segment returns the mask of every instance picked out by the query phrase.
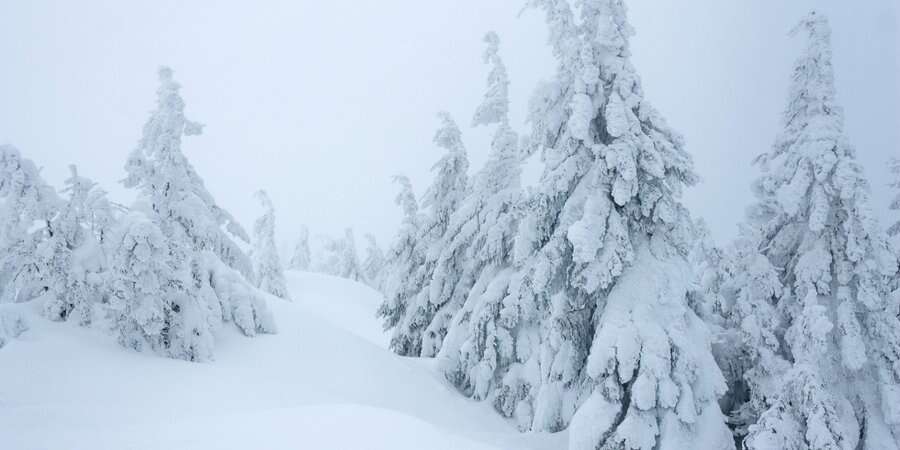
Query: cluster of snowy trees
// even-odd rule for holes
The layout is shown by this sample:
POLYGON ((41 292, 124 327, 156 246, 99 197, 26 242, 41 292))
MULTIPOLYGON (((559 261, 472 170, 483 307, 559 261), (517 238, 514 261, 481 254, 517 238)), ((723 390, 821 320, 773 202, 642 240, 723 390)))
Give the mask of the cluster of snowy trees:
POLYGON ((288 265, 289 269, 301 271, 312 271, 345 278, 367 284, 376 289, 380 289, 383 281, 385 258, 383 251, 372 234, 365 234, 364 257, 360 258, 353 229, 347 227, 342 238, 336 239, 326 235, 319 235, 315 251, 310 251, 309 233, 307 228, 303 226, 288 265))
POLYGON ((756 199, 735 243, 723 248, 712 244, 681 202, 682 191, 698 182, 682 140, 643 96, 640 79, 630 60, 630 28, 622 0, 532 0, 531 5, 544 11, 557 70, 553 79, 538 86, 529 106, 530 137, 520 139, 509 123, 508 79, 495 33, 486 35, 487 93, 472 122, 495 129, 487 163, 470 177, 460 129, 446 113, 433 141, 444 152, 434 167, 434 179, 419 203, 407 177, 397 177, 403 222, 387 254, 381 287, 386 297, 378 312, 391 334, 390 346, 398 355, 435 357, 444 376, 466 396, 489 402, 523 430, 554 431, 569 428, 571 449, 830 449, 900 449, 900 303, 897 296, 898 254, 876 222, 868 203, 869 187, 844 132, 841 108, 835 103, 829 28, 825 18, 813 12, 796 29, 809 37, 807 47, 796 63, 782 130, 771 149, 754 160, 761 173, 753 188, 756 199), (538 152, 545 168, 538 184, 523 189, 519 178, 523 159, 538 152))
POLYGON ((156 108, 146 122, 138 145, 126 160, 124 186, 135 190, 138 198, 130 209, 110 201, 96 183, 78 173, 74 165, 60 193, 43 180, 37 167, 12 146, 0 146, 0 302, 39 301, 48 319, 107 327, 123 346, 139 350, 148 349, 170 357, 193 361, 210 360, 214 355, 214 331, 229 323, 248 336, 277 331, 262 290, 281 297, 287 297, 282 270, 274 246, 274 216, 271 204, 264 192, 258 195, 267 211, 255 225, 252 258, 242 248, 251 241, 247 233, 214 199, 182 151, 182 138, 199 134, 203 126, 184 117, 184 103, 170 68, 161 68, 156 108))
MULTIPOLYGON (((900 449, 900 221, 882 232, 871 209, 868 184, 844 131, 842 109, 836 104, 828 22, 813 12, 794 29, 808 40, 795 65, 781 129, 772 148, 755 159, 754 201, 735 241, 718 247, 680 201, 683 191, 699 182, 682 139, 644 97, 640 78, 631 62, 629 25, 623 0, 529 0, 545 14, 557 73, 537 87, 529 105, 530 132, 523 137, 510 125, 509 79, 496 33, 485 35, 486 92, 470 123, 493 130, 487 162, 471 175, 461 130, 451 115, 441 112, 433 143, 440 150, 431 184, 418 199, 408 178, 396 176, 402 221, 393 244, 385 251, 367 234, 361 259, 352 228, 339 238, 322 237, 316 252, 310 252, 309 231, 303 228, 287 268, 318 271, 370 284, 385 294, 378 313, 391 333, 390 348, 399 355, 436 358, 439 370, 464 395, 490 404, 524 431, 569 431, 572 450, 615 449, 900 449), (544 170, 536 185, 524 187, 520 179, 524 160, 538 154, 544 170)), ((47 319, 106 328, 126 347, 191 361, 213 359, 216 329, 231 325, 247 336, 277 331, 266 298, 290 299, 275 240, 275 210, 265 190, 255 194, 263 209, 250 235, 212 196, 182 151, 182 138, 200 134, 203 126, 184 117, 184 103, 170 68, 160 69, 156 106, 126 162, 123 184, 138 196, 131 208, 112 202, 105 191, 73 167, 62 191, 45 183, 36 165, 11 146, 0 146, 0 303, 38 302, 47 319)), ((0 309, 0 346, 27 326, 0 309)), ((900 159, 891 166, 900 191, 900 159)), ((900 211, 900 193, 888 208, 900 211)))

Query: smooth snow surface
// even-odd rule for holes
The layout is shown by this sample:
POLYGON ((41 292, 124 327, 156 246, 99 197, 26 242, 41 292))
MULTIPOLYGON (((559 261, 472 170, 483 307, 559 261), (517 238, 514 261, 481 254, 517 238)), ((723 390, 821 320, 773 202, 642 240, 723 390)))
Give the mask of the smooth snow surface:
POLYGON ((454 392, 438 375, 430 361, 401 358, 390 353, 374 313, 380 299, 377 293, 360 284, 328 276, 290 271, 285 273, 294 303, 268 297, 280 333, 247 339, 228 327, 219 334, 215 362, 191 363, 124 349, 102 331, 49 321, 39 315, 40 304, 7 305, 22 310, 31 328, 0 350, 0 446, 3 450, 248 449, 565 449, 566 434, 520 434, 486 404, 474 402, 454 392))

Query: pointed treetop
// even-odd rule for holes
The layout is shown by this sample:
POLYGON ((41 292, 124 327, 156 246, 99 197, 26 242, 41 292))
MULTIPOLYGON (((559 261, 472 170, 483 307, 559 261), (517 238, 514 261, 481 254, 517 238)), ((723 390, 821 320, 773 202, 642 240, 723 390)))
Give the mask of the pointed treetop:
POLYGON ((843 133, 843 112, 836 102, 835 97, 834 73, 832 64, 831 31, 826 17, 814 11, 808 15, 791 31, 791 35, 795 35, 804 30, 808 33, 808 40, 805 50, 795 63, 791 84, 788 104, 783 114, 783 120, 786 129, 775 145, 782 151, 796 142, 806 139, 825 140, 840 140, 843 133))
POLYGON ((436 133, 433 140, 436 145, 451 152, 465 152, 461 140, 461 133, 456 123, 448 112, 442 111, 438 113, 438 117, 441 122, 441 126, 436 133))
MULTIPOLYGON (((174 81, 171 69, 164 67, 159 70, 160 85, 157 94, 156 106, 143 127, 141 138, 129 156, 125 168, 127 176, 122 181, 125 187, 138 189, 157 221, 180 226, 192 239, 191 245, 199 249, 213 249, 226 264, 239 270, 246 275, 251 273, 249 260, 231 238, 236 238, 249 243, 250 237, 240 224, 214 200, 201 178, 182 151, 182 136, 200 134, 203 125, 186 119, 184 112, 185 103, 178 91, 180 86, 174 81), (177 216, 184 220, 172 220, 177 216)), ((168 238, 172 231, 163 226, 168 238)))
POLYGON ((91 189, 98 185, 97 183, 85 177, 79 176, 77 166, 71 163, 69 166, 71 176, 64 181, 67 187, 62 190, 63 193, 70 193, 73 199, 77 199, 80 201, 84 201, 91 189))
POLYGON ((622 0, 585 0, 581 8, 582 24, 587 42, 594 42, 606 50, 610 56, 629 57, 629 39, 636 33, 627 20, 627 8, 622 0))
POLYGON ((160 66, 158 70, 158 76, 161 83, 164 84, 172 83, 177 86, 177 83, 174 83, 173 74, 174 72, 170 67, 166 66, 160 66))
POLYGON ((484 62, 491 65, 484 100, 476 111, 473 120, 473 126, 499 124, 491 143, 491 150, 487 161, 473 179, 473 189, 480 195, 492 195, 511 187, 518 187, 520 179, 520 159, 519 138, 509 125, 509 97, 508 88, 509 82, 506 68, 499 54, 499 37, 492 31, 485 34, 484 41, 487 45, 484 54, 484 62))
POLYGON ((273 205, 267 193, 263 188, 255 192, 254 196, 267 211, 270 211, 274 209, 273 205))
POLYGON ((547 16, 547 22, 549 29, 548 41, 552 47, 554 55, 560 63, 560 67, 566 67, 577 55, 575 44, 578 42, 574 17, 569 0, 530 0, 528 6, 534 8, 543 9, 547 16))
POLYGON ((415 217, 418 213, 418 204, 410 181, 408 177, 404 175, 396 175, 392 178, 395 183, 399 184, 401 189, 395 198, 395 203, 402 208, 405 218, 415 217))
POLYGON ((830 33, 831 35, 830 25, 826 16, 812 9, 805 17, 800 20, 790 32, 791 37, 797 34, 803 29, 806 29, 810 36, 814 40, 826 39, 826 41, 830 40, 830 33))
POLYGON ((806 49, 795 64, 794 83, 815 81, 819 90, 809 93, 822 95, 821 100, 833 103, 834 92, 834 73, 832 63, 831 36, 831 27, 825 15, 812 11, 805 17, 791 30, 790 35, 795 36, 805 29, 808 38, 806 49))
MULTIPOLYGON (((158 70, 158 75, 160 86, 157 92, 160 105, 164 104, 175 107, 179 113, 182 113, 185 105, 178 92, 181 87, 179 83, 174 80, 174 70, 167 66, 161 66, 158 70)), ((192 136, 202 134, 204 124, 192 121, 186 118, 182 117, 184 121, 183 132, 184 136, 192 136)))
POLYGON ((79 176, 77 167, 75 164, 71 164, 67 167, 69 167, 70 173, 70 177, 66 181, 67 184, 86 184, 88 189, 96 185, 96 183, 84 177, 79 176))
POLYGON ((423 197, 422 206, 433 209, 433 216, 439 223, 443 224, 465 194, 467 183, 468 162, 465 148, 461 138, 461 133, 456 123, 448 112, 439 112, 438 117, 442 122, 434 137, 434 144, 448 151, 433 165, 432 170, 436 172, 434 181, 423 197))
POLYGON ((484 62, 492 66, 488 76, 488 88, 483 101, 476 111, 473 120, 473 126, 500 123, 508 123, 509 100, 508 88, 509 82, 506 68, 499 54, 499 36, 493 30, 485 35, 484 41, 487 45, 484 55, 484 62))

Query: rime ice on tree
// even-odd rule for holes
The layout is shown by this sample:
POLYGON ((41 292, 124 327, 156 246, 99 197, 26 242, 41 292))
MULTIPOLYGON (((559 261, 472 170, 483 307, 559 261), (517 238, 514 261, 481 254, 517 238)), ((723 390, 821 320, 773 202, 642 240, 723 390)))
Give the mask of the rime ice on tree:
POLYGON ((362 263, 362 272, 367 283, 374 288, 380 290, 382 289, 385 264, 385 257, 374 236, 368 233, 364 236, 366 241, 365 257, 362 263))
POLYGON ((190 360, 207 360, 213 357, 213 330, 222 323, 232 323, 248 336, 275 331, 274 323, 263 298, 249 282, 253 277, 250 260, 233 240, 232 235, 248 242, 247 234, 227 212, 217 205, 181 149, 182 137, 199 134, 203 126, 185 119, 183 101, 169 68, 159 70, 160 86, 157 92, 157 108, 145 124, 142 137, 126 163, 125 186, 138 189, 139 197, 134 209, 143 213, 146 219, 137 218, 124 222, 118 240, 116 258, 129 263, 118 268, 118 294, 113 302, 121 342, 132 347, 146 347, 175 358, 190 360), (136 291, 150 294, 132 295, 136 291))
POLYGON ((355 281, 360 281, 364 279, 356 247, 354 234, 352 228, 346 228, 344 238, 340 243, 339 266, 339 276, 355 281))
POLYGON ((400 207, 403 213, 403 219, 394 242, 387 255, 384 282, 385 301, 379 307, 377 313, 384 321, 385 330, 396 327, 406 313, 408 299, 420 290, 425 255, 417 240, 423 219, 410 181, 407 177, 398 175, 393 178, 395 182, 400 185, 400 190, 395 199, 396 204, 400 207))
POLYGON ((311 258, 309 244, 309 234, 307 226, 302 226, 294 251, 289 263, 289 268, 293 270, 308 271, 311 267, 311 258))
POLYGON ((263 189, 255 194, 264 209, 263 215, 258 218, 254 225, 254 233, 252 259, 254 272, 256 276, 256 285, 263 291, 284 299, 290 299, 287 289, 283 271, 275 242, 275 217, 274 208, 267 194, 263 189))
POLYGON ((884 237, 880 233, 868 205, 869 187, 844 132, 842 110, 836 105, 828 23, 822 15, 812 12, 796 27, 810 36, 805 51, 795 64, 787 106, 783 116, 783 128, 772 149, 755 160, 763 173, 753 186, 758 201, 751 210, 746 243, 737 260, 744 264, 730 287, 736 294, 733 320, 741 336, 749 369, 745 374, 747 400, 736 413, 748 432, 744 445, 750 449, 789 448, 831 449, 844 448, 898 448, 900 411, 900 323, 890 306, 886 278, 895 268, 884 237))
POLYGON ((682 189, 695 183, 691 160, 680 139, 642 96, 639 77, 631 64, 628 40, 633 32, 626 20, 624 4, 616 0, 581 1, 578 20, 566 1, 537 2, 546 10, 553 48, 560 64, 555 82, 541 87, 532 102, 533 143, 542 147, 545 170, 521 225, 517 245, 517 269, 503 306, 512 312, 506 325, 517 333, 517 354, 498 390, 502 406, 526 428, 556 431, 571 422, 571 448, 682 448, 690 442, 704 442, 707 448, 727 448, 733 446, 716 401, 725 389, 724 381, 712 357, 706 327, 686 304, 687 274, 683 269, 692 231, 688 214, 679 202, 682 189))
POLYGON ((483 59, 491 66, 486 94, 473 119, 473 125, 496 125, 488 160, 483 168, 474 176, 470 193, 452 219, 444 240, 431 286, 432 299, 444 298, 442 307, 428 328, 429 337, 433 337, 431 347, 440 349, 439 364, 448 379, 464 392, 479 400, 485 398, 496 383, 495 375, 500 367, 508 366, 514 354, 512 334, 504 326, 501 302, 505 296, 512 259, 512 246, 515 236, 521 196, 518 138, 509 125, 508 79, 505 67, 499 55, 499 37, 493 31, 485 36, 487 47, 483 59))
POLYGON ((447 222, 440 247, 418 238, 425 254, 424 275, 406 276, 418 283, 407 296, 389 296, 386 304, 399 313, 392 346, 397 353, 429 355, 440 348, 441 366, 463 393, 491 401, 500 413, 514 418, 522 429, 557 431, 571 424, 572 449, 617 448, 682 448, 701 441, 705 448, 730 448, 734 445, 716 401, 727 388, 712 356, 707 328, 687 304, 688 279, 686 255, 692 246, 693 226, 679 199, 683 188, 695 183, 691 160, 679 138, 643 97, 639 79, 630 62, 628 39, 632 33, 621 0, 579 1, 578 16, 566 0, 532 1, 546 11, 553 51, 559 63, 555 81, 541 85, 531 103, 532 145, 541 151, 546 170, 524 201, 522 217, 504 212, 504 218, 519 225, 511 235, 505 235, 503 222, 482 241, 466 242, 479 222, 465 218, 486 199, 502 198, 511 174, 517 174, 518 167, 511 163, 515 140, 505 122, 505 70, 496 55, 497 38, 489 34, 487 58, 492 64, 487 98, 476 115, 476 123, 499 123, 492 154, 502 156, 491 160, 471 188, 471 195, 447 222), (483 266, 470 272, 465 251, 489 253, 473 259, 483 266))
POLYGON ((44 314, 53 320, 66 320, 74 316, 83 325, 88 325, 93 321, 94 304, 102 301, 106 295, 109 269, 103 249, 115 223, 114 210, 111 204, 106 198, 106 193, 91 180, 79 175, 75 166, 70 165, 71 176, 65 181, 66 187, 63 192, 69 195, 59 214, 51 223, 51 233, 47 243, 52 250, 52 256, 46 272, 55 293, 44 305, 44 314))
POLYGON ((50 252, 38 250, 46 247, 51 234, 51 221, 57 215, 62 203, 55 190, 44 181, 36 165, 30 160, 22 157, 18 149, 9 145, 0 145, 0 290, 0 302, 24 302, 46 294, 53 296, 54 292, 50 292, 52 280, 43 275, 51 263, 47 256, 50 252), (34 223, 39 223, 40 227, 34 227, 34 223))
POLYGON ((423 348, 423 339, 429 339, 425 334, 425 329, 432 321, 440 306, 432 302, 429 286, 441 249, 441 244, 451 220, 451 216, 461 203, 466 194, 467 184, 468 159, 461 138, 461 133, 455 121, 446 113, 440 113, 441 126, 435 134, 434 143, 447 152, 432 168, 435 173, 434 181, 424 195, 422 205, 425 209, 414 240, 417 254, 423 258, 422 264, 409 264, 411 272, 397 276, 405 280, 398 287, 401 291, 388 291, 389 302, 400 301, 405 311, 396 323, 390 345, 393 350, 402 355, 433 356, 435 349, 432 340, 423 348))

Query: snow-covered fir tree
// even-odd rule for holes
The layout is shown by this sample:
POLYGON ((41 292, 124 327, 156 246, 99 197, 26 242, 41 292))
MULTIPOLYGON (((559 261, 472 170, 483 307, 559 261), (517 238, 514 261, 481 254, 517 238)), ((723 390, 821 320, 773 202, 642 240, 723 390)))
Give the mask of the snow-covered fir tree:
POLYGON ((385 268, 385 258, 384 253, 378 244, 374 235, 367 233, 364 237, 366 241, 365 257, 362 263, 362 272, 367 283, 374 288, 380 290, 383 283, 383 276, 385 268))
POLYGON ((355 241, 355 236, 352 228, 346 228, 344 237, 340 244, 339 269, 339 276, 355 281, 360 281, 365 280, 358 254, 355 241))
POLYGON ((68 198, 56 218, 51 221, 51 235, 47 243, 52 254, 50 263, 47 269, 47 277, 51 280, 53 295, 44 305, 44 313, 53 320, 65 320, 74 316, 83 326, 91 323, 95 304, 105 300, 107 293, 107 264, 104 246, 115 221, 113 206, 106 197, 106 192, 99 188, 93 181, 78 174, 76 167, 71 165, 71 175, 65 182, 66 187, 63 192, 68 194, 68 198))
POLYGON ((55 190, 44 181, 37 166, 30 160, 23 157, 17 148, 10 145, 0 145, 0 303, 28 301, 43 295, 53 296, 54 292, 50 292, 52 280, 47 276, 53 252, 47 247, 53 232, 51 222, 59 212, 62 202, 55 190))
MULTIPOLYGON (((892 295, 898 308, 898 315, 900 315, 900 217, 893 224, 888 227, 887 231, 889 243, 892 247, 897 262, 895 266, 898 272, 892 277, 891 288, 893 291, 892 295)), ((889 167, 894 179, 890 185, 895 192, 894 196, 889 205, 889 210, 896 214, 900 209, 900 158, 892 158, 889 162, 889 167)))
POLYGON ((419 211, 419 206, 410 181, 406 176, 399 175, 394 177, 394 182, 400 186, 400 190, 395 198, 395 202, 400 207, 403 214, 403 218, 396 237, 386 256, 386 263, 384 271, 383 291, 385 295, 385 301, 379 307, 377 313, 382 319, 386 330, 396 327, 406 313, 407 307, 407 300, 415 294, 420 288, 424 270, 424 251, 418 244, 417 239, 423 218, 419 211))
POLYGON ((795 31, 809 35, 806 49, 795 65, 782 130, 771 150, 755 159, 763 174, 753 185, 757 201, 749 213, 749 231, 731 291, 738 293, 734 306, 734 322, 741 335, 746 364, 746 401, 736 413, 738 424, 748 432, 743 444, 747 449, 900 449, 900 323, 890 305, 886 280, 894 271, 893 259, 868 205, 869 187, 843 129, 843 110, 836 104, 828 21, 815 11, 802 20, 795 31))
POLYGON ((138 189, 139 196, 134 210, 143 213, 153 225, 142 225, 133 233, 126 230, 119 239, 118 260, 128 260, 133 252, 160 252, 166 256, 145 270, 142 256, 137 256, 136 269, 120 268, 118 284, 123 286, 115 313, 122 342, 135 347, 142 338, 154 350, 169 356, 192 361, 210 359, 213 355, 213 330, 224 322, 232 322, 246 335, 276 331, 263 297, 251 285, 253 274, 249 259, 233 240, 232 235, 248 242, 247 233, 226 211, 216 204, 203 182, 181 150, 182 137, 199 134, 203 126, 185 118, 183 101, 169 68, 159 70, 160 86, 157 92, 157 108, 144 126, 143 136, 127 161, 125 186, 138 189), (152 301, 164 303, 153 309, 152 317, 161 316, 161 325, 148 328, 159 334, 148 336, 136 333, 129 323, 141 322, 146 313, 141 296, 131 297, 127 292, 164 292, 152 301), (158 229, 162 237, 161 241, 150 228, 158 229), (147 275, 147 270, 157 270, 153 276, 147 275), (128 246, 132 241, 145 243, 128 246))
POLYGON ((253 248, 252 255, 253 269, 256 276, 256 285, 263 291, 284 299, 289 299, 286 283, 283 270, 275 242, 275 216, 274 207, 266 191, 260 189, 255 195, 264 209, 263 215, 258 218, 254 225, 253 248))
POLYGON ((724 300, 721 295, 722 285, 727 275, 727 261, 728 255, 726 250, 716 245, 712 238, 707 225, 701 218, 694 222, 695 233, 694 244, 689 257, 689 261, 694 269, 694 285, 689 294, 689 303, 696 313, 708 322, 721 322, 723 315, 721 311, 724 300))
POLYGON ((320 273, 336 276, 341 276, 341 259, 343 255, 343 239, 335 239, 326 235, 318 235, 316 238, 317 243, 313 260, 314 271, 320 273))
POLYGON ((212 251, 229 266, 241 272, 248 279, 254 279, 250 259, 235 242, 235 238, 250 244, 249 236, 242 226, 226 211, 217 205, 198 174, 181 151, 182 136, 200 135, 204 125, 186 119, 183 112, 184 103, 179 93, 180 86, 173 80, 173 71, 165 66, 158 71, 161 85, 157 92, 158 108, 144 126, 142 138, 137 148, 131 153, 126 164, 127 177, 123 182, 126 187, 137 189, 147 202, 155 215, 171 218, 160 226, 167 235, 175 232, 166 229, 171 227, 179 229, 178 233, 186 237, 190 245, 198 250, 212 251), (184 191, 174 194, 173 189, 179 189, 184 191))
MULTIPOLYGON (((402 294, 389 292, 387 297, 397 297, 398 301, 405 304, 403 316, 395 327, 390 346, 397 354, 413 356, 423 355, 423 336, 425 329, 431 322, 439 306, 431 302, 429 284, 441 250, 442 241, 450 222, 450 217, 459 206, 466 194, 468 182, 468 159, 458 126, 448 113, 444 112, 438 114, 442 124, 435 135, 434 143, 446 152, 432 169, 435 173, 434 181, 423 197, 422 205, 426 210, 415 240, 415 244, 424 256, 424 265, 413 268, 415 272, 399 275, 408 278, 402 294)), ((433 345, 424 355, 433 356, 433 345)))
POLYGON ((749 227, 743 227, 739 237, 716 262, 719 266, 710 268, 714 273, 707 288, 707 303, 719 308, 708 323, 720 325, 719 334, 720 341, 715 354, 727 380, 729 391, 720 403, 725 411, 731 411, 731 422, 736 440, 741 441, 747 432, 747 428, 756 418, 766 398, 753 394, 767 391, 758 385, 771 381, 774 374, 783 373, 787 362, 777 353, 780 345, 775 329, 781 325, 773 300, 783 289, 777 268, 757 250, 756 244, 759 240, 756 231, 749 227))
POLYGON ((309 243, 309 234, 307 226, 302 226, 300 230, 300 234, 297 240, 293 253, 289 262, 289 268, 293 270, 306 271, 311 269, 311 257, 309 243))
MULTIPOLYGON (((693 284, 688 293, 688 304, 710 329, 712 336, 712 345, 713 355, 722 371, 729 388, 727 394, 720 399, 719 403, 723 411, 733 411, 746 400, 746 392, 744 374, 748 369, 742 356, 736 351, 740 346, 741 337, 729 321, 733 313, 735 299, 739 294, 730 291, 735 277, 748 276, 759 283, 752 286, 764 292, 768 287, 766 275, 771 273, 764 270, 769 266, 756 266, 753 260, 742 258, 746 251, 746 239, 739 240, 727 247, 719 247, 712 239, 704 221, 700 219, 695 222, 696 238, 689 262, 694 270, 693 284), (742 268, 741 263, 751 263, 742 268)), ((741 295, 753 295, 750 291, 741 295)))
POLYGON ((450 225, 441 244, 441 250, 430 287, 431 302, 439 308, 427 329, 423 350, 424 356, 439 352, 440 365, 446 376, 463 391, 479 399, 485 398, 493 380, 493 371, 503 358, 508 361, 512 354, 512 340, 510 334, 499 325, 501 321, 499 304, 505 293, 507 274, 511 265, 511 253, 519 211, 520 191, 520 161, 517 135, 509 125, 508 76, 499 54, 499 37, 493 31, 485 36, 487 47, 483 58, 490 67, 485 98, 476 111, 473 125, 495 125, 496 129, 487 162, 473 178, 470 193, 461 206, 451 217, 450 225))
MULTIPOLYGON (((487 236, 496 253, 485 258, 477 280, 457 275, 454 256, 443 256, 445 269, 429 269, 429 261, 442 261, 438 247, 452 253, 455 247, 425 243, 425 283, 397 309, 405 307, 391 345, 400 354, 427 354, 441 346, 441 319, 431 322, 443 305, 430 302, 452 300, 454 288, 467 293, 465 304, 455 316, 441 355, 442 368, 467 395, 490 400, 503 415, 514 417, 522 429, 556 431, 572 423, 571 448, 681 448, 701 442, 705 448, 729 448, 734 445, 716 401, 727 388, 712 356, 707 328, 688 305, 689 272, 685 268, 693 234, 692 222, 679 200, 683 188, 695 182, 691 161, 680 139, 642 97, 639 79, 629 60, 628 39, 632 33, 621 0, 579 1, 577 11, 565 0, 532 2, 546 10, 551 42, 560 66, 555 81, 541 86, 531 104, 532 143, 542 148, 545 170, 540 183, 528 199, 514 243, 503 238, 504 224, 487 236), (511 267, 504 267, 503 255, 513 253, 511 267)), ((488 60, 493 62, 488 99, 476 115, 476 123, 501 123, 493 147, 514 147, 504 116, 505 73, 496 56, 496 38, 489 35, 488 60)), ((440 235, 454 235, 454 214, 440 235)), ((468 229, 462 229, 458 242, 465 242, 468 229)), ((507 179, 498 178, 501 191, 507 179)))
MULTIPOLYGON (((132 213, 123 218, 112 237, 111 248, 111 293, 109 301, 113 326, 121 345, 140 351, 146 349, 163 352, 175 345, 180 338, 169 333, 179 315, 180 304, 189 302, 193 294, 189 290, 191 276, 187 267, 174 261, 165 237, 159 227, 144 215, 139 213, 132 213)), ((212 354, 213 344, 211 336, 205 335, 202 344, 195 344, 194 354, 212 354)), ((201 315, 190 320, 203 320, 201 315)))
MULTIPOLYGON (((895 212, 900 211, 900 158, 892 158, 889 162, 890 171, 894 178, 890 185, 891 188, 896 191, 896 192, 889 206, 890 210, 895 212)), ((887 232, 890 237, 896 239, 900 234, 900 219, 896 219, 898 220, 888 228, 887 232)))
MULTIPOLYGON (((900 217, 887 229, 888 240, 895 257, 895 273, 891 278, 889 284, 891 291, 891 295, 898 317, 900 317, 900 217)), ((900 158, 892 158, 889 162, 889 167, 894 179, 889 186, 896 191, 889 205, 889 210, 895 213, 900 211, 900 158)))
POLYGON ((638 76, 630 61, 629 39, 632 33, 621 0, 580 1, 576 10, 565 0, 533 1, 546 11, 552 47, 560 65, 554 81, 540 87, 531 105, 532 143, 542 148, 545 171, 526 204, 514 247, 513 270, 479 282, 500 318, 493 329, 474 328, 474 333, 490 332, 501 338, 473 337, 472 353, 485 353, 487 363, 477 368, 477 396, 490 400, 501 413, 514 418, 523 430, 557 431, 570 425, 570 449, 620 448, 679 449, 698 445, 703 448, 729 448, 734 445, 716 400, 727 388, 712 356, 707 328, 686 303, 690 274, 685 265, 693 234, 691 220, 679 200, 683 188, 697 181, 682 141, 643 97, 638 76))

